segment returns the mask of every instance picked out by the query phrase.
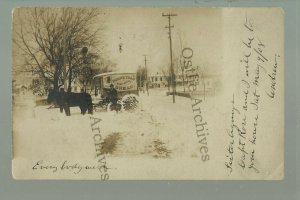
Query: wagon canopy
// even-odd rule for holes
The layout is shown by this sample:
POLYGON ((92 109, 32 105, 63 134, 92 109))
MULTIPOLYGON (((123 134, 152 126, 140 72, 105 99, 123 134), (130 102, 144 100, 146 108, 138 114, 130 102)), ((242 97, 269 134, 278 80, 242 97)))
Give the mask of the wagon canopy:
POLYGON ((105 73, 99 74, 93 77, 94 81, 96 79, 101 79, 102 84, 103 88, 109 88, 111 83, 112 84, 113 84, 118 91, 124 91, 133 90, 137 90, 136 73, 124 72, 125 73, 119 72, 107 72, 109 73, 105 73))

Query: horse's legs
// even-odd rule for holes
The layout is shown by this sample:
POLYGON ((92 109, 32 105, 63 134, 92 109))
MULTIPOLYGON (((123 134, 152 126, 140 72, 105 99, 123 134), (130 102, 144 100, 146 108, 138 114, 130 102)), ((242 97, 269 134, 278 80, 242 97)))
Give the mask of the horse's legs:
POLYGON ((93 114, 93 105, 88 105, 88 114, 93 114))
POLYGON ((64 108, 66 116, 70 116, 70 108, 68 104, 64 104, 64 108))
POLYGON ((81 114, 83 114, 83 111, 84 109, 80 104, 79 108, 80 106, 81 114))
POLYGON ((83 104, 81 104, 80 107, 81 110, 81 114, 85 115, 87 110, 87 106, 83 104))
POLYGON ((63 113, 63 105, 60 105, 60 113, 63 113))

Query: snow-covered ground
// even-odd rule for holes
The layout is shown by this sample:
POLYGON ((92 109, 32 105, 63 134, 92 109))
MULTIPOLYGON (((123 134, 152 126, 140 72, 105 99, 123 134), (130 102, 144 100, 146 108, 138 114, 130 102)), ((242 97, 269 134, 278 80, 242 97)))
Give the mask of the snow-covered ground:
MULTIPOLYGON (((189 142, 192 135, 194 126, 192 122, 191 102, 188 98, 176 96, 176 104, 172 103, 172 96, 166 96, 166 91, 157 89, 151 90, 149 95, 141 93, 139 97, 140 106, 136 111, 132 112, 122 111, 118 113, 114 111, 106 112, 94 112, 93 117, 101 119, 101 128, 104 136, 115 134, 119 135, 116 148, 110 153, 115 156, 128 156, 141 155, 158 157, 197 156, 191 154, 189 142), (162 147, 166 152, 158 152, 156 147, 162 147), (189 155, 185 154, 189 151, 189 155)), ((22 151, 16 151, 15 156, 30 151, 36 151, 35 146, 42 146, 52 152, 67 145, 70 146, 69 151, 79 150, 85 144, 84 149, 90 149, 93 155, 95 150, 88 147, 93 147, 91 137, 87 137, 91 131, 89 114, 81 115, 79 107, 71 107, 71 117, 64 116, 65 114, 60 113, 58 108, 49 108, 49 105, 36 105, 37 101, 41 100, 41 97, 35 97, 28 92, 23 95, 15 96, 14 117, 15 144, 19 141, 29 146, 22 146, 22 151), (40 144, 34 146, 34 141, 40 144)), ((85 156, 86 152, 80 152, 78 156, 85 156)), ((40 154, 46 153, 47 151, 40 150, 40 154)), ((68 155, 68 152, 62 151, 68 155)), ((58 153, 62 156, 63 153, 58 153)))
MULTIPOLYGON (((65 113, 60 113, 59 108, 49 108, 50 106, 41 104, 41 97, 33 96, 28 92, 14 97, 13 127, 14 135, 14 157, 16 165, 27 163, 29 166, 33 162, 39 159, 60 161, 67 160, 85 160, 90 161, 96 159, 96 154, 90 117, 101 118, 99 125, 103 139, 115 145, 110 151, 105 152, 110 160, 111 165, 116 166, 122 165, 124 171, 115 172, 116 177, 124 177, 124 173, 128 173, 125 177, 130 178, 137 178, 148 177, 147 172, 153 170, 153 167, 149 167, 138 166, 144 163, 149 163, 146 165, 161 166, 165 166, 165 173, 158 170, 152 177, 160 178, 162 173, 168 174, 167 169, 177 164, 178 176, 181 175, 180 171, 188 165, 188 162, 183 162, 179 165, 180 160, 191 159, 195 159, 197 163, 201 163, 201 155, 199 151, 199 145, 195 133, 195 127, 191 105, 191 101, 189 98, 176 96, 176 102, 173 104, 172 96, 166 96, 166 89, 153 89, 149 91, 149 97, 146 92, 141 94, 138 98, 140 103, 139 108, 133 112, 122 111, 117 113, 115 111, 105 112, 96 112, 92 115, 81 115, 79 107, 71 107, 71 117, 65 116, 65 113), (143 172, 135 173, 136 170, 146 170, 143 172), (130 162, 137 168, 132 168, 130 162), (128 167, 123 164, 127 163, 128 167), (174 160, 170 162, 166 160, 174 160), (131 166, 131 170, 127 169, 131 166)), ((171 178, 177 178, 172 175, 171 178)))

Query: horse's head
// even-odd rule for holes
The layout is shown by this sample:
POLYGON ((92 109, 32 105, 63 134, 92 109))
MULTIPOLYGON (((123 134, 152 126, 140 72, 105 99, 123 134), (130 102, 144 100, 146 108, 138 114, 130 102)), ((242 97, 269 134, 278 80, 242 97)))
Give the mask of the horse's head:
POLYGON ((56 91, 53 89, 49 89, 49 93, 48 96, 47 101, 49 104, 55 102, 57 99, 58 95, 58 91, 56 91))

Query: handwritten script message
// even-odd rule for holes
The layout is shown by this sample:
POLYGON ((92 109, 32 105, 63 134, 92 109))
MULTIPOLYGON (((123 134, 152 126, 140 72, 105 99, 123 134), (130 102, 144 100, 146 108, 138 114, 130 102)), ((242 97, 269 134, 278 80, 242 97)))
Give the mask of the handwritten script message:
POLYGON ((80 174, 81 173, 84 171, 91 171, 96 170, 100 172, 101 174, 105 174, 107 170, 104 166, 99 164, 95 165, 82 164, 82 163, 77 162, 73 162, 66 160, 59 164, 51 162, 52 161, 39 160, 33 165, 32 170, 37 171, 48 171, 52 173, 56 173, 60 171, 66 173, 80 174))
POLYGON ((231 114, 230 127, 227 131, 228 139, 228 143, 226 147, 225 164, 225 168, 228 172, 229 175, 236 170, 241 171, 251 171, 255 173, 260 173, 261 169, 257 161, 257 153, 262 153, 257 150, 258 141, 262 134, 260 134, 259 125, 262 121, 259 114, 265 111, 261 104, 262 99, 269 99, 273 100, 276 96, 276 80, 278 63, 277 62, 280 57, 278 53, 270 54, 271 49, 260 39, 259 31, 255 29, 255 25, 253 21, 246 17, 242 27, 241 51, 240 70, 241 77, 240 82, 240 88, 239 95, 233 94, 231 102, 231 114))

